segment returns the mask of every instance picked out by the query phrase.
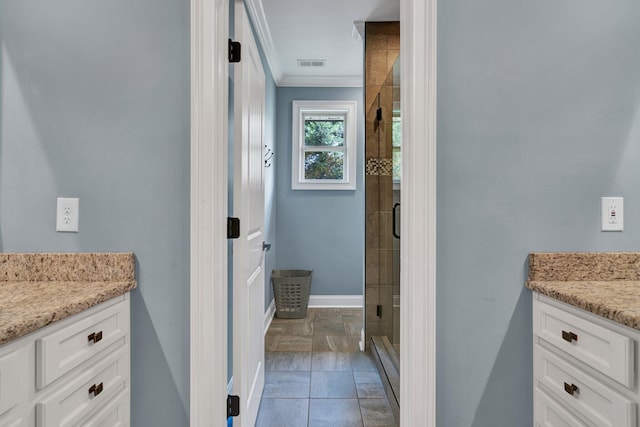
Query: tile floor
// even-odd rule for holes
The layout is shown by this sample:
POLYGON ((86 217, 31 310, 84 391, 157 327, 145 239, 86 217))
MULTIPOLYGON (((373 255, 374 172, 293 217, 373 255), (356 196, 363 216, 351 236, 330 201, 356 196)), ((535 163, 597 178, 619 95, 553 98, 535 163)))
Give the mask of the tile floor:
POLYGON ((335 351, 354 352, 359 351, 359 344, 362 325, 362 309, 316 308, 308 308, 305 319, 284 319, 274 318, 265 337, 265 351, 307 351, 335 351))
POLYGON ((256 427, 318 427, 322 426, 341 427, 391 427, 396 425, 390 408, 374 361, 370 353, 360 352, 358 344, 362 325, 362 311, 358 309, 309 309, 305 319, 274 319, 267 333, 265 341, 266 349, 265 366, 266 370, 265 385, 256 427))

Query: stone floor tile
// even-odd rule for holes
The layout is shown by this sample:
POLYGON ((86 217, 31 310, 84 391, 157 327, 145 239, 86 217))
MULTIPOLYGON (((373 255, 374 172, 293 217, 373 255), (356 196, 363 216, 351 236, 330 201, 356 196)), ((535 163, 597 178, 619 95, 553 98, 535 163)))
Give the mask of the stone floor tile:
POLYGON ((311 371, 311 352, 265 352, 265 367, 267 371, 311 371))
POLYGON ((374 359, 372 354, 369 350, 368 352, 354 352, 350 353, 351 364, 353 372, 362 371, 368 371, 377 372, 377 367, 374 359))
POLYGON ((363 423, 358 402, 356 399, 310 399, 309 412, 309 427, 362 427, 363 423))
POLYGON ((305 336, 313 334, 313 323, 305 321, 306 322, 284 322, 272 323, 267 331, 267 335, 284 335, 305 336))
POLYGON ((354 371, 354 378, 356 383, 369 383, 382 384, 378 371, 354 371))
POLYGON ((385 391, 383 386, 380 382, 376 383, 364 383, 356 383, 357 396, 361 399, 386 399, 385 391))
POLYGON ((286 336, 284 335, 279 337, 278 343, 276 347, 276 351, 312 351, 313 345, 313 338, 310 336, 286 336))
POLYGON ((296 427, 307 426, 308 420, 309 399, 267 399, 263 398, 261 402, 255 427, 296 427))
POLYGON ((362 319, 354 320, 346 320, 346 318, 343 322, 344 324, 345 334, 348 335, 355 336, 353 335, 360 337, 362 329, 362 319))
POLYGON ((310 372, 296 372, 274 371, 267 371, 265 377, 265 384, 262 398, 308 398, 310 389, 310 372))
POLYGON ((357 393, 354 380, 351 372, 311 372, 311 379, 310 398, 325 398, 342 399, 357 398, 357 393))
POLYGON ((341 318, 336 319, 334 318, 324 321, 313 321, 313 336, 322 335, 328 335, 335 336, 346 335, 345 331, 345 327, 344 323, 341 318))
POLYGON ((324 351, 320 352, 311 352, 311 371, 351 371, 351 362, 349 353, 343 352, 337 352, 324 351))
POLYGON ((360 399, 359 403, 360 405, 363 422, 365 427, 393 427, 397 426, 391 409, 386 399, 360 399))
POLYGON ((341 336, 313 336, 312 351, 326 351, 349 352, 355 352, 360 351, 359 343, 360 341, 360 336, 341 336))

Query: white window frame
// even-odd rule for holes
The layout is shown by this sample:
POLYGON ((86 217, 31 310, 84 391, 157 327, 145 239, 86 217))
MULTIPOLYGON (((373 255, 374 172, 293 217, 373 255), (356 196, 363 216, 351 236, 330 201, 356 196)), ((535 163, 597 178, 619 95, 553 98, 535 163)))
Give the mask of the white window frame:
MULTIPOLYGON (((357 148, 356 135, 357 101, 293 101, 292 106, 292 190, 356 190, 357 148), (345 138, 343 150, 344 154, 344 170, 343 179, 338 180, 330 179, 305 179, 304 172, 304 158, 305 154, 304 137, 304 116, 312 114, 324 114, 345 115, 345 138)), ((323 151, 335 151, 328 147, 323 151)))

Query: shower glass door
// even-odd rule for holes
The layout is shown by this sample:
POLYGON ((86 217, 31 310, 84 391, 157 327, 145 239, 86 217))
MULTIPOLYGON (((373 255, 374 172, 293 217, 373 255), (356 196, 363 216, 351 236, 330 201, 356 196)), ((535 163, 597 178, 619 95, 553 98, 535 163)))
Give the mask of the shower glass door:
POLYGON ((365 106, 366 145, 365 190, 366 195, 365 212, 365 348, 372 351, 385 386, 385 390, 394 414, 398 420, 400 396, 399 392, 400 370, 399 361, 400 339, 400 241, 402 234, 400 221, 401 201, 401 180, 402 114, 400 106, 400 27, 398 22, 366 22, 365 27, 365 106))
POLYGON ((392 139, 391 143, 392 147, 392 190, 393 194, 392 221, 392 234, 393 238, 392 251, 392 271, 392 297, 393 319, 392 337, 389 337, 394 348, 399 355, 400 347, 400 240, 401 236, 400 225, 401 195, 401 181, 402 171, 401 158, 402 136, 402 127, 400 101, 400 56, 395 61, 392 71, 393 75, 392 79, 393 83, 392 90, 392 139))

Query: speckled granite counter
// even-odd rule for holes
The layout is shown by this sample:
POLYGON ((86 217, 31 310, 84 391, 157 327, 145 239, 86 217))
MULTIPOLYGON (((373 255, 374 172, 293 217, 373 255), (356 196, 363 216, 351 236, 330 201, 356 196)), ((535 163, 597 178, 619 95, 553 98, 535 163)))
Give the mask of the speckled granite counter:
POLYGON ((640 330, 640 253, 634 252, 615 253, 533 253, 529 255, 529 276, 525 286, 532 290, 633 328, 640 330))
POLYGON ((0 345, 48 325, 132 290, 136 287, 134 272, 135 257, 132 253, 28 254, 0 253, 0 345))

